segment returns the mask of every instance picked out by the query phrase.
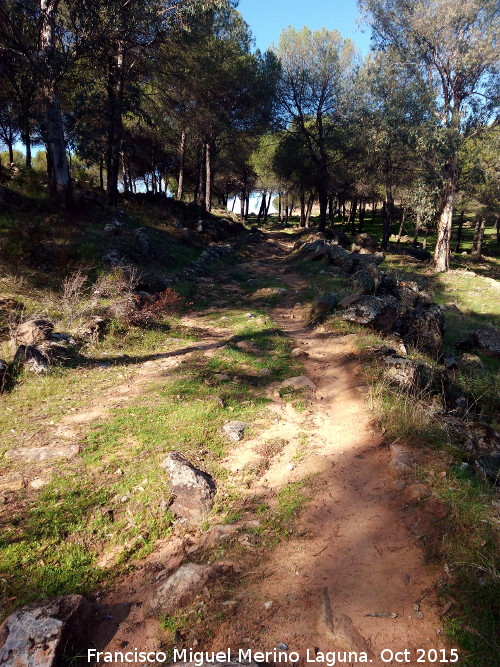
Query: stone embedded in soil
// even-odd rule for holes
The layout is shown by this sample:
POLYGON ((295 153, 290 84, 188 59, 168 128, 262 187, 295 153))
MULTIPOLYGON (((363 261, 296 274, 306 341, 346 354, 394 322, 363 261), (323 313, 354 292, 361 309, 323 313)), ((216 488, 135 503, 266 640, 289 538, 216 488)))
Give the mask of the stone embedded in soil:
POLYGON ((309 354, 304 350, 300 348, 293 348, 291 352, 291 356, 294 358, 305 358, 309 356, 309 354))
POLYGON ((338 302, 338 298, 336 294, 332 292, 329 292, 322 295, 322 296, 315 300, 311 307, 309 318, 310 323, 317 324, 324 322, 327 316, 335 310, 338 302))
POLYGON ((429 496, 429 488, 425 485, 420 483, 416 483, 411 485, 404 490, 403 497, 404 501, 408 503, 415 503, 428 496, 429 496))
POLYGON ((68 445, 70 446, 48 447, 28 447, 9 450, 5 452, 5 458, 12 460, 39 462, 60 458, 65 459, 71 459, 78 455, 80 451, 80 445, 68 445))
POLYGON ((175 515, 189 523, 195 523, 207 515, 213 507, 216 488, 213 478, 208 474, 198 469, 178 453, 172 452, 160 465, 168 471, 171 492, 174 499, 170 509, 175 515))
POLYGON ((219 577, 225 573, 224 568, 220 566, 208 565, 203 565, 192 563, 186 563, 159 585, 150 598, 149 603, 149 609, 154 615, 167 614, 171 614, 180 607, 191 603, 195 596, 211 581, 219 577))
POLYGON ((423 507, 424 511, 432 517, 432 518, 440 520, 445 518, 449 514, 449 509, 446 503, 435 497, 431 497, 425 502, 423 507))
POLYGON ((392 473, 396 475, 403 474, 411 471, 413 468, 412 462, 408 452, 402 445, 392 444, 390 447, 391 456, 390 467, 392 473))
POLYGON ((0 665, 41 667, 60 667, 86 649, 91 619, 91 604, 81 595, 68 595, 49 600, 35 602, 17 610, 6 619, 0 628, 0 665))
POLYGON ((245 431, 248 427, 248 424, 240 421, 231 421, 223 426, 223 431, 233 442, 237 442, 241 440, 244 436, 245 431))
POLYGON ((333 610, 327 589, 322 589, 320 597, 320 606, 317 624, 316 628, 319 635, 326 639, 329 644, 329 648, 333 650, 344 651, 362 652, 366 653, 369 658, 372 655, 371 650, 366 641, 355 627, 349 617, 338 610, 333 610))
POLYGON ((481 327, 469 333, 469 339, 474 348, 475 348, 487 355, 496 358, 500 358, 500 334, 498 330, 492 327, 481 327))
POLYGON ((297 376, 286 379, 278 386, 283 389, 293 389, 297 390, 302 389, 307 389, 316 390, 317 388, 316 384, 312 380, 306 376, 302 375, 303 376, 297 376))

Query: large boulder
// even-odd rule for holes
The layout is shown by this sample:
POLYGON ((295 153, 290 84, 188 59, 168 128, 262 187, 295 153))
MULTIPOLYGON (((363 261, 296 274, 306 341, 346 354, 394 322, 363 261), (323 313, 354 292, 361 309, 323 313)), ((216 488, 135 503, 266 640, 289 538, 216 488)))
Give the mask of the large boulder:
POLYGON ((445 324, 445 320, 443 310, 439 305, 434 304, 430 306, 417 307, 410 311, 404 319, 403 325, 404 329, 403 337, 406 344, 411 345, 420 351, 437 360, 442 354, 443 339, 445 324))
POLYGON ((333 265, 346 274, 349 274, 353 269, 355 264, 354 259, 351 253, 344 249, 339 245, 327 245, 327 255, 328 263, 333 265))
POLYGON ((376 241, 369 234, 365 233, 361 233, 356 235, 354 239, 354 244, 360 248, 366 249, 373 253, 377 251, 378 245, 376 241))
POLYGON ((481 327, 469 333, 469 339, 473 348, 489 356, 496 358, 500 358, 500 334, 498 330, 492 327, 481 327))
POLYGON ((386 332, 390 332, 394 330, 399 319, 400 311, 400 306, 397 300, 391 296, 378 297, 365 295, 359 295, 357 299, 352 299, 345 308, 342 314, 342 318, 347 321, 371 327, 379 331, 386 332))
POLYGON ((325 230, 324 235, 332 244, 341 246, 345 249, 350 249, 352 242, 350 238, 343 232, 339 230, 325 230))
POLYGON ((334 311, 337 305, 338 301, 336 294, 329 292, 316 299, 312 304, 309 316, 309 322, 312 324, 318 324, 324 321, 328 315, 334 311))
POLYGON ((176 452, 172 452, 161 465, 167 470, 169 476, 170 488, 173 498, 173 502, 170 508, 173 514, 189 523, 196 523, 210 512, 213 506, 216 489, 216 484, 211 476, 195 467, 180 454, 176 452))
POLYGON ((446 371, 438 370, 428 364, 397 355, 390 354, 382 358, 385 366, 384 375, 390 383, 403 389, 411 393, 419 393, 421 392, 433 395, 446 396, 449 389, 449 380, 446 371))
POLYGON ((14 341, 16 345, 34 346, 46 340, 54 330, 54 325, 49 319, 39 316, 35 316, 17 327, 14 337, 14 341))
POLYGON ((381 283, 382 275, 380 269, 374 264, 367 264, 364 268, 353 274, 352 279, 353 283, 358 289, 359 293, 375 295, 381 283))
POLYGON ((0 665, 7 667, 62 667, 68 664, 74 664, 73 660, 86 649, 91 620, 91 604, 81 595, 67 595, 53 599, 33 603, 23 607, 9 616, 0 627, 0 665))

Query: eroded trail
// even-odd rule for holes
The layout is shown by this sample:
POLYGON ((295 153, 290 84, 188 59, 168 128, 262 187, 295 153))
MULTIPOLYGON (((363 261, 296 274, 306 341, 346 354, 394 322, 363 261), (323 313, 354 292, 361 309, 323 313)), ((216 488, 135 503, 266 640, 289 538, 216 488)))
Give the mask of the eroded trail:
MULTIPOLYGON (((316 385, 301 410, 281 398, 275 387, 268 388, 271 418, 261 428, 255 423, 252 436, 234 445, 223 463, 242 498, 251 508, 261 503, 272 507, 281 489, 296 482, 307 499, 296 520, 292 534, 273 545, 261 543, 258 535, 241 533, 235 550, 225 550, 219 561, 231 565, 237 574, 230 590, 215 586, 208 597, 219 600, 222 620, 208 641, 201 625, 193 648, 200 651, 249 649, 268 652, 283 643, 299 654, 302 665, 318 651, 366 651, 373 666, 402 664, 390 652, 408 651, 414 665, 420 649, 441 649, 440 619, 433 591, 438 576, 426 567, 418 536, 409 529, 415 517, 406 507, 401 484, 391 471, 389 452, 373 425, 367 402, 367 393, 351 335, 337 335, 307 326, 297 299, 305 284, 299 274, 285 270, 284 259, 292 247, 284 235, 270 235, 267 241, 254 247, 242 268, 255 277, 279 277, 288 292, 270 313, 277 326, 303 351, 304 372, 316 385), (253 467, 261 471, 251 485, 245 484, 245 471, 253 467)), ((94 641, 101 650, 119 650, 128 645, 153 650, 164 643, 164 635, 146 610, 159 580, 184 562, 203 558, 203 547, 216 547, 218 538, 245 526, 218 526, 207 534, 186 534, 166 542, 131 575, 115 584, 100 606, 101 621, 96 625, 94 641)), ((249 296, 232 293, 232 307, 245 308, 249 296)), ((178 647, 190 646, 182 637, 178 647)), ((363 664, 346 659, 342 664, 363 664)), ((432 664, 424 658, 417 664, 432 664)), ((194 627, 189 638, 197 635, 194 627)))
MULTIPOLYGON (((433 585, 435 577, 424 564, 422 551, 417 540, 408 529, 401 489, 391 473, 387 448, 381 448, 382 436, 374 430, 366 399, 366 388, 360 378, 361 369, 354 359, 351 336, 336 336, 306 326, 293 309, 296 298, 292 292, 272 314, 279 327, 308 355, 304 360, 305 373, 318 387, 305 414, 292 416, 286 404, 276 405, 282 431, 298 439, 300 430, 307 434, 309 453, 289 472, 282 458, 272 465, 261 482, 265 488, 275 490, 286 483, 310 477, 312 481, 307 493, 310 500, 297 523, 293 538, 281 543, 250 578, 248 587, 242 592, 237 614, 213 641, 213 648, 246 645, 269 650, 283 642, 304 657, 307 650, 313 656, 315 647, 322 651, 370 647, 374 664, 398 664, 392 661, 384 662, 379 657, 384 648, 394 651, 409 649, 415 661, 418 649, 440 648, 440 624, 432 594, 420 599, 433 585), (325 588, 328 592, 335 621, 331 631, 320 621, 325 588), (354 632, 344 642, 338 629, 342 624, 341 615, 347 615, 364 641, 354 632)), ((273 275, 288 244, 281 241, 273 252, 268 245, 253 268, 260 275, 273 275)), ((296 274, 284 273, 281 278, 290 291, 302 287, 296 274)), ((233 451, 231 461, 235 464, 245 452, 233 451)), ((246 443, 245 450, 255 443, 246 443)))

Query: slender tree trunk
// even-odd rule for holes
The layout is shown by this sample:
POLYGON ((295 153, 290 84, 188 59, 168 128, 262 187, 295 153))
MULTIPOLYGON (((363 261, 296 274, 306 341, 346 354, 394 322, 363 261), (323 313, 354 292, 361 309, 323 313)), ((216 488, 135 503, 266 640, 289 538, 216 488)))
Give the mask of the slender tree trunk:
POLYGON ((13 143, 10 139, 7 143, 9 155, 9 164, 13 164, 14 163, 13 144, 13 143))
POLYGON ((247 192, 245 202, 245 221, 248 221, 249 215, 249 208, 250 196, 250 192, 247 192))
POLYGON ((362 233, 364 222, 366 211, 366 202, 363 201, 360 205, 359 212, 359 218, 358 233, 362 233))
POLYGON ((449 270, 450 262, 450 249, 453 211, 458 179, 457 168, 457 160, 455 156, 448 167, 448 180, 444 190, 441 210, 437 225, 437 239, 435 248, 433 265, 436 272, 445 272, 449 270))
POLYGON ((210 213, 212 208, 212 177, 211 142, 207 141, 205 145, 205 205, 204 207, 205 211, 210 213))
POLYGON ((318 190, 319 208, 318 231, 324 231, 326 227, 327 218, 328 198, 328 174, 322 176, 320 180, 318 190))
POLYGON ((282 213, 283 209, 282 194, 280 191, 278 194, 278 214, 279 222, 281 223, 283 220, 283 215, 282 213))
POLYGON ((344 198, 342 201, 342 225, 345 224, 346 218, 346 202, 344 198))
POLYGON ((99 175, 100 189, 103 190, 104 190, 104 182, 103 165, 103 161, 102 156, 99 162, 99 175))
POLYGON ((484 214, 480 214, 476 222, 473 242, 472 255, 477 259, 481 259, 482 255, 482 248, 486 223, 486 218, 484 214))
POLYGON ((497 244, 500 244, 500 216, 496 214, 495 218, 496 238, 497 244))
POLYGON ((315 198, 315 193, 313 189, 310 194, 309 199, 307 205, 306 216, 305 225, 308 229, 310 225, 310 219, 315 198))
POLYGON ((179 149, 179 169, 178 186, 176 198, 178 201, 182 200, 184 184, 185 155, 186 147, 186 134, 183 129, 181 136, 180 144, 179 149))
POLYGON ((266 202, 267 192, 263 191, 261 200, 258 214, 257 219, 257 223, 255 224, 259 225, 261 218, 265 213, 266 207, 266 202))
POLYGON ((121 148, 123 117, 123 97, 125 77, 125 71, 124 52, 122 43, 118 41, 116 52, 110 65, 107 87, 108 105, 108 128, 107 151, 107 182, 106 203, 110 206, 116 206, 118 198, 119 161, 121 148))
POLYGON ((305 191, 303 183, 301 183, 300 196, 300 220, 299 224, 300 228, 304 228, 306 225, 306 221, 305 198, 305 191))
POLYGON ((268 198, 266 206, 264 215, 263 224, 265 224, 267 220, 271 203, 272 197, 272 192, 270 192, 268 198))
POLYGON ((376 214, 376 202, 374 198, 372 201, 372 207, 371 220, 372 224, 374 223, 376 214))
POLYGON ((413 246, 417 248, 418 242, 419 233, 420 231, 421 217, 419 212, 417 212, 416 217, 415 229, 413 242, 413 246))
POLYGON ((351 205, 350 216, 349 221, 351 225, 351 231, 354 235, 356 233, 355 224, 356 213, 357 209, 358 200, 356 197, 352 200, 351 205))
POLYGON ((397 238, 397 243, 399 246, 404 227, 405 219, 405 209, 402 205, 401 209, 401 213, 400 224, 398 231, 397 238))
POLYGON ((233 199, 233 202, 231 212, 234 213, 235 204, 237 199, 237 198, 236 194, 233 199))
POLYGON ((456 243, 455 248, 455 252, 460 252, 461 240, 465 215, 465 211, 462 209, 459 220, 459 226, 458 224, 456 243))
POLYGON ((392 193, 392 189, 391 185, 386 185, 386 195, 383 220, 382 240, 381 247, 382 250, 387 250, 388 247, 391 229, 394 202, 392 193))
POLYGON ((333 195, 329 195, 328 206, 328 218, 331 225, 334 221, 334 199, 333 195))
POLYGON ((43 115, 42 126, 42 137, 46 148, 49 186, 52 199, 59 202, 70 205, 72 204, 72 193, 63 128, 61 106, 58 87, 55 38, 56 32, 56 16, 59 2, 51 0, 40 0, 41 20, 40 44, 46 66, 45 79, 42 84, 43 115))
POLYGON ((23 133, 23 142, 25 146, 25 165, 26 169, 31 169, 32 165, 31 141, 30 135, 29 129, 23 133))

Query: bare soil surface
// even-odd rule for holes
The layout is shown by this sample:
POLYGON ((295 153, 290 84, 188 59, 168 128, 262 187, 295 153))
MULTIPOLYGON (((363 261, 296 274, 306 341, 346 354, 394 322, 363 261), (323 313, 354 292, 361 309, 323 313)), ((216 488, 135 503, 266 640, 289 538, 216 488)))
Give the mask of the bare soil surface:
MULTIPOLYGON (((262 544, 240 523, 207 533, 188 531, 165 543, 124 579, 117 581, 99 605, 94 637, 98 649, 112 651, 133 647, 154 650, 165 644, 165 633, 147 613, 148 602, 159 582, 183 562, 203 559, 204 549, 216 545, 221 533, 238 535, 237 548, 218 561, 232 565, 235 577, 204 592, 213 608, 223 610, 223 619, 210 639, 195 625, 186 636, 175 637, 176 646, 206 651, 247 648, 269 651, 283 643, 301 655, 300 664, 305 664, 306 651, 367 651, 372 665, 402 663, 380 658, 382 650, 409 651, 414 665, 418 649, 441 649, 444 645, 440 635, 440 612, 434 595, 440 575, 426 566, 421 542, 426 532, 431 533, 439 519, 405 503, 404 482, 395 476, 389 465, 391 456, 382 435, 374 428, 367 402, 367 391, 350 335, 337 335, 305 325, 305 313, 294 291, 306 287, 300 275, 285 269, 284 259, 292 247, 285 234, 274 234, 253 249, 243 268, 257 276, 280 276, 288 291, 279 306, 270 310, 277 326, 303 350, 305 373, 318 387, 309 393, 306 410, 298 411, 271 389, 271 423, 253 436, 235 444, 224 463, 250 504, 258 502, 276 504, 276 493, 289 483, 306 480, 303 492, 309 498, 296 520, 292 535, 272 547, 262 544), (243 482, 246 468, 261 465, 261 477, 250 488, 243 482)), ((239 305, 244 308, 246 296, 241 295, 239 305)), ((63 426, 73 428, 77 419, 63 426)), ((346 659, 343 664, 361 664, 346 659)), ((424 659, 418 664, 433 664, 424 659)))

